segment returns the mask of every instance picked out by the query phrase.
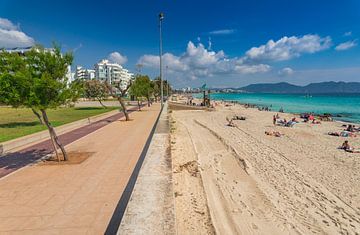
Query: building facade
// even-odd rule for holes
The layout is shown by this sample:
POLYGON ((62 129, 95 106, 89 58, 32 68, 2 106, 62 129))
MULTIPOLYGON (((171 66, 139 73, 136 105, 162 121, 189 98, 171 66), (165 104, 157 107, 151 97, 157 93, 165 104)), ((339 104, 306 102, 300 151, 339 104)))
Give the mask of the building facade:
POLYGON ((81 66, 77 66, 76 69, 75 73, 75 77, 76 79, 85 80, 90 80, 95 79, 95 70, 87 69, 86 69, 81 66))
POLYGON ((94 69, 95 67, 95 79, 102 81, 106 81, 111 84, 120 83, 120 87, 121 89, 125 89, 134 75, 120 65, 116 63, 112 63, 107 60, 101 60, 101 61, 96 64, 95 63, 94 69))

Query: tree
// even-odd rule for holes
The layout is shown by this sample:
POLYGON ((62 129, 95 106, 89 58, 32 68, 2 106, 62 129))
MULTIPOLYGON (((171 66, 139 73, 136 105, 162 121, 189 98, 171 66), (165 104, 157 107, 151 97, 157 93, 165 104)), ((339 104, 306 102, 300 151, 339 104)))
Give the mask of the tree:
POLYGON ((125 120, 129 122, 130 118, 123 98, 126 96, 127 92, 130 88, 132 84, 132 83, 131 79, 126 85, 126 87, 122 86, 123 81, 121 80, 120 80, 117 82, 113 82, 113 84, 109 84, 109 83, 106 79, 105 84, 108 90, 111 95, 112 96, 117 98, 119 102, 125 117, 125 120))
POLYGON ((158 101, 158 99, 161 95, 161 82, 159 77, 158 77, 153 80, 152 81, 153 90, 153 94, 155 98, 156 101, 158 101))
POLYGON ((108 90, 105 84, 98 80, 89 80, 84 82, 84 96, 87 98, 94 99, 98 101, 105 109, 107 107, 101 102, 106 99, 108 95, 108 90))
POLYGON ((148 102, 148 106, 150 106, 150 97, 152 94, 153 90, 151 84, 150 78, 146 75, 137 75, 131 88, 130 89, 130 94, 136 97, 138 104, 139 110, 141 110, 141 106, 140 101, 142 97, 145 97, 146 98, 148 102))
MULTIPOLYGON (((160 77, 156 77, 153 81, 152 79, 153 86, 153 94, 155 98, 155 100, 159 100, 158 99, 161 95, 161 82, 160 77)), ((163 80, 163 92, 164 96, 169 96, 169 95, 171 92, 171 87, 168 81, 169 80, 163 80)))
POLYGON ((54 108, 69 104, 75 101, 80 95, 79 85, 75 83, 68 85, 66 75, 68 66, 72 63, 73 57, 71 53, 62 54, 59 47, 55 45, 53 49, 49 50, 45 49, 41 46, 37 46, 21 55, 17 53, 9 53, 4 51, 0 52, 0 102, 16 107, 22 106, 31 108, 34 113, 46 126, 49 132, 54 149, 59 161, 60 159, 56 148, 60 148, 65 161, 68 160, 67 154, 47 116, 47 109, 54 108))

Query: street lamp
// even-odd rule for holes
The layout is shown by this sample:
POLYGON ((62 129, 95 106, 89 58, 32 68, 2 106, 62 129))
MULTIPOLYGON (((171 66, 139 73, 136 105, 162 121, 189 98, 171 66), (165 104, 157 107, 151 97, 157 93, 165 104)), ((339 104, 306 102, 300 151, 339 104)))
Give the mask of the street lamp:
POLYGON ((166 65, 165 75, 167 88, 166 87, 167 91, 166 93, 167 99, 168 101, 169 99, 169 88, 168 73, 168 66, 166 65))
POLYGON ((160 44, 159 52, 160 54, 160 75, 161 91, 161 106, 163 106, 163 87, 162 70, 162 22, 164 18, 164 14, 162 13, 160 13, 159 16, 159 22, 160 44))

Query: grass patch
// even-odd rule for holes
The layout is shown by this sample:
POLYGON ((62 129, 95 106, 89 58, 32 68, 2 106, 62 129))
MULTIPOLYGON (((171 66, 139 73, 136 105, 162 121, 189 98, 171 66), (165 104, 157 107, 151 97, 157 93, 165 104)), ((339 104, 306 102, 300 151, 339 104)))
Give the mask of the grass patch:
MULTIPOLYGON (((0 143, 3 142, 20 137, 34 133, 47 129, 46 126, 40 124, 36 116, 32 113, 31 109, 23 108, 17 108, 19 109, 4 107, 0 107, 0 143)), ((48 116, 51 124, 55 127, 69 123, 89 117, 97 115, 117 109, 119 107, 109 107, 105 108, 97 107, 83 107, 75 108, 60 108, 56 109, 48 110, 48 116)))

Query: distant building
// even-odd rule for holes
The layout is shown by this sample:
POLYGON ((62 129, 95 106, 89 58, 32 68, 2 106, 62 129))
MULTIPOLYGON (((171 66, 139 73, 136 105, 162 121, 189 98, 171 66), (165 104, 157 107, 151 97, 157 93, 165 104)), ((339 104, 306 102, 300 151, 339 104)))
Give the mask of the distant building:
POLYGON ((71 70, 71 65, 69 65, 68 64, 67 71, 66 75, 65 75, 68 80, 67 79, 67 84, 69 84, 74 81, 74 74, 71 70))
POLYGON ((134 75, 120 65, 116 63, 112 63, 107 60, 102 60, 96 64, 95 65, 95 79, 102 81, 106 81, 112 84, 119 82, 120 82, 120 86, 123 90, 127 85, 133 77, 134 75))
POLYGON ((77 66, 76 68, 75 75, 75 79, 86 80, 90 80, 95 79, 95 70, 87 69, 86 69, 81 66, 77 66))

